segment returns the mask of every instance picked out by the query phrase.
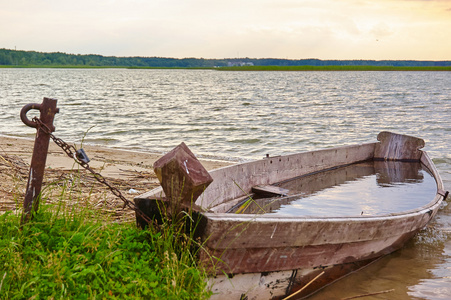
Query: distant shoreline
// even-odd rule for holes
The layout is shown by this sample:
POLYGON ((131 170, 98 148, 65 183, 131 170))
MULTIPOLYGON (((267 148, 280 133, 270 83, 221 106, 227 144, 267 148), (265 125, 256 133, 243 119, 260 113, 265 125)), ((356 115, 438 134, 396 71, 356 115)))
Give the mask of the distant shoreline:
POLYGON ((211 69, 213 70, 217 68, 207 67, 146 67, 124 66, 95 66, 75 65, 0 65, 0 69, 3 68, 7 68, 24 69, 28 68, 33 69, 31 68, 53 69, 211 69))
POLYGON ((229 67, 225 67, 217 68, 217 70, 226 71, 451 71, 451 67, 428 66, 422 67, 389 66, 334 66, 335 65, 327 66, 311 66, 305 65, 307 66, 249 66, 229 67))
POLYGON ((22 69, 27 68, 60 69, 164 69, 175 70, 179 69, 188 70, 205 70, 228 71, 451 71, 451 67, 431 66, 418 67, 400 66, 341 66, 337 65, 325 66, 312 66, 308 65, 302 66, 245 66, 223 67, 214 67, 216 68, 208 67, 149 67, 105 66, 83 66, 75 65, 77 66, 59 65, 29 65, 22 66, 4 65, 0 65, 0 68, 18 68, 22 69))
POLYGON ((443 70, 447 71, 451 70, 451 60, 385 60, 363 59, 328 59, 308 58, 298 59, 235 57, 223 58, 197 58, 193 57, 183 58, 161 57, 141 57, 137 56, 131 57, 105 56, 97 54, 71 54, 60 52, 43 52, 16 50, 0 48, 0 67, 51 68, 122 68, 153 69, 195 69, 263 71, 307 71, 316 70, 336 71, 343 70, 347 71, 388 70, 406 70, 403 68, 418 67, 422 69, 408 69, 412 70, 443 70))

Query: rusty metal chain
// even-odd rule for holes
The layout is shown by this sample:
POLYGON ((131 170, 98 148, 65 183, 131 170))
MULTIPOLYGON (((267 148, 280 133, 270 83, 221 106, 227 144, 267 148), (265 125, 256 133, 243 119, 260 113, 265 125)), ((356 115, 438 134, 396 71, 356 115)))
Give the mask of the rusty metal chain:
POLYGON ((120 190, 108 183, 106 179, 99 173, 93 170, 88 164, 89 160, 81 160, 77 154, 77 149, 72 145, 67 144, 66 142, 61 139, 54 136, 48 126, 42 122, 39 118, 35 117, 31 120, 37 124, 37 129, 40 129, 50 136, 50 137, 69 157, 73 158, 75 162, 85 169, 92 173, 94 177, 99 183, 103 184, 108 187, 113 194, 124 202, 123 208, 128 207, 133 210, 143 218, 148 224, 152 224, 156 227, 158 225, 154 222, 137 207, 136 204, 124 197, 120 190))

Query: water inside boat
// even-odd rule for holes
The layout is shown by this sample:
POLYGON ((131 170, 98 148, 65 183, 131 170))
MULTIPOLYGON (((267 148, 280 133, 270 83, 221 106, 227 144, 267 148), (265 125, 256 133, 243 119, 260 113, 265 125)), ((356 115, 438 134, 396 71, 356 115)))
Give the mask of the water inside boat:
POLYGON ((306 216, 340 216, 377 215, 407 211, 421 207, 433 200, 437 190, 436 181, 425 166, 418 162, 372 161, 366 161, 293 179, 269 186, 269 190, 274 187, 273 195, 269 196, 260 189, 256 188, 252 197, 244 201, 230 210, 229 213, 242 213, 251 214, 272 213, 277 215, 306 216))

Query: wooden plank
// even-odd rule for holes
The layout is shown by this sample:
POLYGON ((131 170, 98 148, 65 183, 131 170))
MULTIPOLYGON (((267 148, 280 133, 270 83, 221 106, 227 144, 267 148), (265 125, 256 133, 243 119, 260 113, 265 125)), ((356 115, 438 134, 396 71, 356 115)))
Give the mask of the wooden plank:
POLYGON ((380 142, 376 146, 374 155, 374 159, 387 160, 415 161, 419 161, 423 152, 420 149, 424 147, 425 143, 423 139, 418 138, 406 135, 402 135, 389 132, 380 132, 377 138, 380 142))
POLYGON ((204 213, 208 219, 204 234, 208 239, 205 245, 210 248, 226 250, 236 248, 294 247, 302 247, 313 245, 353 243, 359 241, 369 241, 375 239, 387 239, 393 236, 400 236, 410 231, 414 228, 421 228, 425 226, 439 206, 435 204, 429 208, 426 208, 418 212, 399 216, 369 217, 364 216, 335 218, 283 217, 273 217, 269 214, 256 216, 252 215, 204 213), (245 234, 250 231, 252 235, 245 234))
POLYGON ((269 185, 260 185, 252 187, 252 192, 258 194, 259 196, 268 197, 283 196, 287 196, 289 192, 289 190, 277 186, 269 185))
POLYGON ((306 269, 337 265, 369 259, 373 259, 392 252, 402 247, 406 241, 416 234, 418 230, 414 230, 398 236, 393 236, 382 239, 375 239, 367 241, 361 241, 350 243, 311 245, 300 247, 290 247, 287 245, 283 247, 243 248, 221 250, 215 250, 207 248, 208 252, 201 251, 200 258, 204 266, 214 265, 217 274, 225 273, 232 274, 262 272, 270 272, 275 270, 284 271, 296 269, 306 269))

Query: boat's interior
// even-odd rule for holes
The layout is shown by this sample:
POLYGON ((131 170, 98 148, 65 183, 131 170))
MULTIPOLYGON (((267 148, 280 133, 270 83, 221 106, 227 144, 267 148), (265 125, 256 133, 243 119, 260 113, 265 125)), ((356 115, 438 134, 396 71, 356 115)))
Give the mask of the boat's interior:
POLYGON ((227 213, 246 214, 257 214, 274 213, 287 215, 357 215, 373 215, 410 210, 427 204, 434 196, 436 192, 436 183, 430 171, 419 162, 383 161, 366 160, 366 161, 329 169, 321 172, 316 172, 276 183, 271 185, 260 185, 252 187, 252 193, 228 209, 227 213))

